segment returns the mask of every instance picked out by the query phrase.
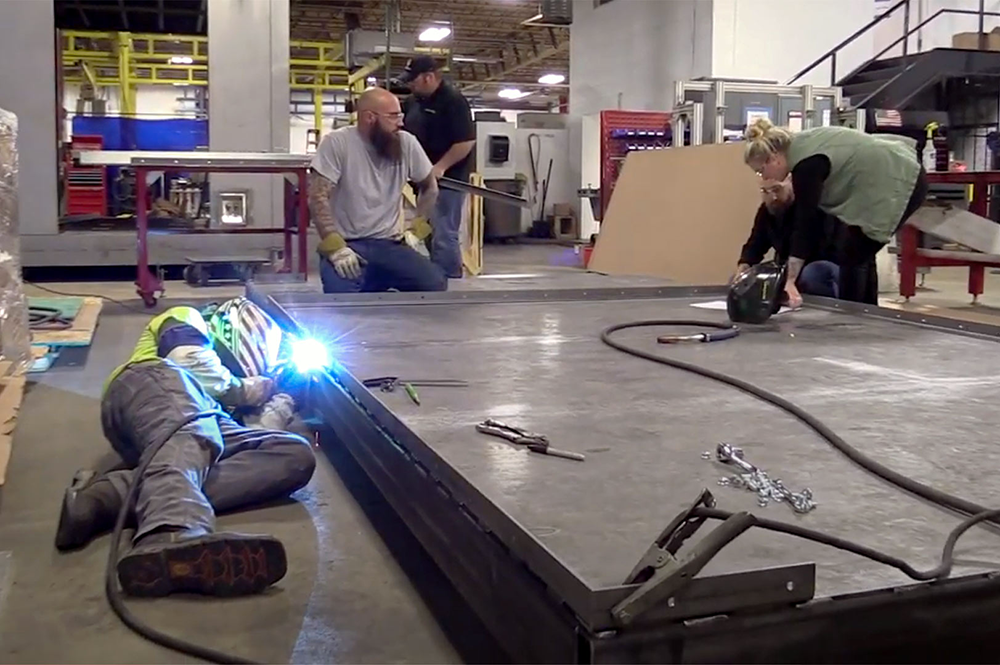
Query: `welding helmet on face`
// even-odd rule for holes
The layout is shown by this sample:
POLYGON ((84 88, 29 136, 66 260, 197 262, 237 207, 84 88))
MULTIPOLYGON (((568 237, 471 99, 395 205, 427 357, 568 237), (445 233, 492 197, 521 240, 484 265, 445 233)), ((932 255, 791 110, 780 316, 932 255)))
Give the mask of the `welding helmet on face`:
POLYGON ((208 329, 215 349, 224 365, 234 374, 241 377, 271 376, 278 366, 285 347, 283 332, 279 326, 267 313, 246 298, 236 297, 223 303, 209 316, 208 329))
POLYGON ((787 268, 772 261, 766 261, 750 268, 736 278, 730 287, 727 299, 727 310, 730 320, 735 323, 762 324, 779 311, 782 305, 787 277, 787 268))

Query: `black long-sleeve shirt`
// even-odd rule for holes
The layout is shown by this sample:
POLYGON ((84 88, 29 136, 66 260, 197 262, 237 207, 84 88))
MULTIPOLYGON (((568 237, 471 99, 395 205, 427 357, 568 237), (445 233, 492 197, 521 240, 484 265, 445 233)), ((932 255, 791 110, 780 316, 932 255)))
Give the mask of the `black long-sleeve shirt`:
MULTIPOLYGON (((769 250, 774 249, 776 262, 783 263, 791 256, 796 229, 799 224, 799 207, 796 201, 779 214, 772 214, 763 203, 757 211, 751 232, 741 251, 739 263, 755 265, 762 261, 769 250)), ((809 233, 809 246, 803 258, 806 263, 818 260, 834 260, 834 236, 836 220, 816 208, 809 233)))
POLYGON ((831 162, 825 155, 817 154, 800 161, 791 172, 795 206, 789 251, 791 256, 805 261, 816 260, 813 256, 822 251, 825 238, 829 237, 830 231, 823 222, 828 216, 820 210, 819 205, 825 181, 830 174, 831 162))

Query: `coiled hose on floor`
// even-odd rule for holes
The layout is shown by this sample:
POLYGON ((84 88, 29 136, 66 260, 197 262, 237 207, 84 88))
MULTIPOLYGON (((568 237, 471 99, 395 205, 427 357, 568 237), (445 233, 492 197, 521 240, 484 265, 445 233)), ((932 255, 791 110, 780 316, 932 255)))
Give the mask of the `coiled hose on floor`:
MULTIPOLYGON (((691 325, 691 321, 677 320, 647 320, 612 325, 601 332, 601 342, 626 354, 695 374, 728 385, 778 408, 801 421, 853 462, 869 472, 904 490, 942 507, 970 516, 951 531, 945 543, 940 564, 929 571, 918 571, 901 559, 850 541, 792 524, 756 517, 754 526, 795 536, 839 548, 896 568, 913 579, 922 581, 945 578, 949 575, 954 563, 953 551, 959 537, 972 526, 985 521, 1000 525, 1000 509, 992 510, 921 483, 890 469, 859 451, 811 414, 782 397, 741 379, 694 364, 647 352, 612 339, 614 333, 628 329, 683 326, 691 325)), ((693 515, 720 520, 726 520, 733 513, 713 508, 696 508, 693 515)))
POLYGON ((140 462, 133 473, 127 496, 119 512, 111 539, 105 577, 105 585, 106 597, 114 612, 126 626, 144 638, 169 649, 211 662, 226 664, 253 664, 253 661, 188 642, 161 632, 145 624, 127 608, 117 581, 117 566, 121 541, 128 515, 132 511, 136 501, 140 484, 139 480, 160 448, 181 429, 194 421, 205 418, 223 416, 223 411, 211 410, 199 413, 183 422, 175 428, 162 440, 158 442, 145 451, 140 462))
POLYGON ((73 319, 65 315, 60 308, 43 306, 29 306, 29 325, 32 330, 62 330, 72 328, 73 319))

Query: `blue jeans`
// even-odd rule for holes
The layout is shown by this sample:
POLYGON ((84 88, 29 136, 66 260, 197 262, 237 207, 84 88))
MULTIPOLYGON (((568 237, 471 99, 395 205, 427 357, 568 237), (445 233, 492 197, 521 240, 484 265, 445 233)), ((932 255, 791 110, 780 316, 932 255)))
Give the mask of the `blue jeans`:
POLYGON ((465 193, 441 188, 431 218, 432 233, 429 250, 432 261, 442 269, 448 278, 461 278, 463 274, 460 234, 465 193))
POLYGON ((830 298, 839 298, 839 265, 829 261, 821 260, 812 262, 804 266, 800 272, 796 285, 801 293, 830 298))
POLYGON ((353 280, 340 277, 325 256, 320 257, 320 274, 324 293, 348 293, 384 291, 394 289, 404 292, 425 291, 447 291, 447 279, 436 265, 401 241, 386 239, 347 240, 347 245, 363 259, 361 278, 353 280))

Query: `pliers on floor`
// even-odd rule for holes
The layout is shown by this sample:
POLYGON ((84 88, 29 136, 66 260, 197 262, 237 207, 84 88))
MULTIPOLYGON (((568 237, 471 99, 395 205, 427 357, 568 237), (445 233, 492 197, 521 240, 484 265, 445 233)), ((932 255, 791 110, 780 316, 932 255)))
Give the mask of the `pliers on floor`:
POLYGON ((552 448, 546 436, 529 432, 493 419, 488 419, 476 425, 478 432, 505 439, 516 445, 523 445, 533 452, 578 461, 585 461, 584 455, 578 453, 552 448))

